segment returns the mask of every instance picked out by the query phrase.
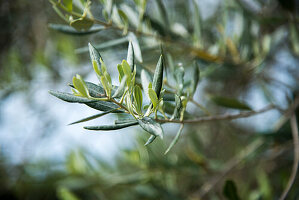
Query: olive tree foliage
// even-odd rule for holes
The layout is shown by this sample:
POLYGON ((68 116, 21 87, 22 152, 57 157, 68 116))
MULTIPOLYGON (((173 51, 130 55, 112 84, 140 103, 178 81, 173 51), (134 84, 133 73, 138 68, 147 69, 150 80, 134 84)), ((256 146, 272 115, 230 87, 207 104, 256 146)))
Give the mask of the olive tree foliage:
MULTIPOLYGON (((218 9, 217 15, 207 20, 203 20, 196 1, 173 2, 156 0, 152 1, 143 0, 123 1, 101 0, 99 5, 88 0, 50 0, 55 11, 68 24, 49 24, 50 28, 66 34, 81 36, 85 35, 98 34, 108 31, 116 32, 117 37, 100 44, 88 44, 88 48, 84 47, 77 50, 78 54, 89 51, 91 65, 98 78, 98 83, 87 82, 79 75, 74 76, 70 85, 72 93, 50 91, 51 94, 62 100, 72 103, 80 103, 102 112, 72 123, 81 123, 111 114, 126 114, 126 118, 117 119, 113 124, 94 126, 87 126, 83 128, 94 131, 110 131, 138 125, 150 134, 148 140, 144 145, 149 145, 158 137, 163 138, 164 132, 161 125, 165 123, 177 123, 181 125, 175 137, 165 152, 169 151, 178 140, 185 123, 196 124, 207 121, 228 120, 252 116, 273 109, 280 109, 267 90, 268 79, 267 68, 282 42, 289 41, 289 48, 295 57, 299 54, 298 31, 295 23, 298 19, 293 17, 292 10, 285 8, 283 2, 281 6, 285 13, 279 18, 274 21, 272 14, 264 15, 259 13, 242 1, 225 1, 218 9), (268 94, 269 104, 260 110, 254 110, 243 100, 239 98, 250 82, 260 81, 265 85, 264 92, 268 94), (127 57, 116 66, 107 66, 100 52, 124 44, 128 44, 127 57), (200 98, 194 96, 201 79, 213 80, 217 79, 224 85, 215 93, 213 83, 209 83, 212 87, 200 98), (204 98, 208 103, 231 109, 243 110, 239 113, 219 115, 200 103, 204 98), (110 73, 112 67, 118 68, 119 83, 112 83, 110 73), (198 110, 191 113, 187 111, 187 107, 190 103, 195 104, 198 110), (152 61, 152 57, 156 57, 156 51, 160 51, 159 59, 152 61), (282 31, 288 31, 289 38, 282 36, 282 31), (231 85, 239 89, 230 90, 231 85), (155 61, 155 69, 150 68, 155 61), (185 14, 176 16, 175 12, 185 14), (93 10, 93 4, 98 8, 93 10), (282 30, 277 27, 284 26, 282 30)), ((266 6, 262 2, 256 1, 260 7, 266 6)))

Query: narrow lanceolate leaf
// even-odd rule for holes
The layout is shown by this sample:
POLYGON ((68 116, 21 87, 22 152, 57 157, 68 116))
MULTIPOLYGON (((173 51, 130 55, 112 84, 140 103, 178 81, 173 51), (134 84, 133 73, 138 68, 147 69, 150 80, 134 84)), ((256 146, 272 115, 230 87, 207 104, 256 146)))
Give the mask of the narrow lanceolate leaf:
MULTIPOLYGON (((122 38, 117 39, 106 41, 108 42, 104 42, 100 44, 93 46, 98 50, 100 50, 110 48, 114 46, 122 44, 127 42, 128 40, 127 36, 122 38)), ((89 51, 89 47, 81 47, 83 48, 79 48, 74 51, 77 53, 84 53, 88 51, 89 51)), ((91 28, 90 30, 92 30, 91 28)))
POLYGON ((227 108, 231 108, 243 110, 252 110, 247 104, 238 100, 233 98, 229 98, 220 96, 211 96, 210 99, 216 104, 220 106, 227 107, 227 108))
POLYGON ((177 82, 177 86, 179 90, 179 95, 181 95, 183 91, 184 87, 184 68, 182 67, 180 67, 176 69, 175 72, 175 78, 177 82))
POLYGON ((126 84, 127 76, 125 75, 122 79, 120 84, 116 91, 115 92, 114 91, 113 98, 119 98, 123 95, 126 84))
POLYGON ((134 95, 134 101, 136 109, 138 114, 142 114, 142 104, 143 100, 141 88, 137 85, 134 88, 134 92, 133 97, 134 95))
POLYGON ((148 93, 148 87, 151 82, 152 82, 152 78, 149 72, 143 69, 142 68, 141 75, 141 81, 142 87, 144 91, 144 92, 150 101, 150 99, 148 93))
POLYGON ((92 103, 96 101, 94 100, 92 100, 84 97, 76 96, 72 94, 63 92, 53 91, 49 91, 50 94, 64 101, 72 103, 92 103))
MULTIPOLYGON (((88 106, 97 110, 102 111, 110 111, 110 110, 119 108, 119 106, 111 102, 103 101, 93 101, 95 102, 90 102, 84 103, 88 106)), ((119 113, 124 111, 118 110, 117 110, 112 113, 119 113)))
POLYGON ((152 143, 156 138, 157 137, 153 135, 152 134, 144 145, 146 146, 152 143))
POLYGON ((74 27, 76 30, 80 31, 85 30, 85 31, 90 29, 93 25, 94 23, 95 22, 85 17, 81 17, 81 18, 73 20, 70 22, 70 26, 74 27))
POLYGON ((195 62, 193 68, 193 79, 191 80, 192 94, 194 94, 196 90, 199 80, 200 74, 199 68, 197 62, 195 62))
POLYGON ((132 126, 138 125, 138 122, 129 122, 131 123, 119 124, 108 125, 96 126, 87 126, 83 128, 90 130, 95 130, 100 131, 98 130, 105 131, 116 130, 121 129, 132 126))
MULTIPOLYGON (((91 61, 93 64, 94 66, 94 60, 97 64, 97 68, 100 70, 99 68, 101 67, 101 63, 100 61, 102 58, 98 50, 90 43, 88 44, 89 48, 90 57, 91 61)), ((98 73, 101 74, 101 71, 98 73)))
POLYGON ((158 98, 155 92, 152 88, 148 88, 148 94, 151 101, 155 109, 157 107, 158 103, 158 98))
POLYGON ((172 141, 168 148, 167 149, 164 154, 167 154, 177 142, 180 136, 183 129, 183 126, 185 125, 182 124, 179 129, 175 137, 172 141))
POLYGON ((134 64, 135 66, 134 57, 134 50, 132 42, 130 41, 129 43, 127 57, 127 61, 131 68, 132 73, 134 70, 134 64))
POLYGON ((175 101, 175 95, 171 93, 165 93, 163 97, 163 101, 175 101))
POLYGON ((48 27, 53 30, 66 34, 70 35, 79 36, 91 34, 99 32, 106 29, 104 26, 94 27, 86 31, 79 31, 72 27, 68 25, 56 24, 49 24, 48 27))
POLYGON ((181 99, 178 95, 175 95, 175 101, 176 105, 172 116, 171 119, 175 119, 180 118, 180 114, 182 110, 183 106, 181 99))
POLYGON ((225 197, 229 200, 240 200, 240 198, 238 194, 236 185, 235 184, 232 180, 227 180, 225 183, 224 187, 223 188, 223 193, 225 197))
POLYGON ((85 97, 89 97, 90 96, 89 93, 88 89, 84 81, 81 76, 77 74, 77 75, 73 77, 73 84, 76 90, 78 90, 78 91, 81 95, 85 97))
POLYGON ((121 82, 124 76, 123 68, 121 64, 118 64, 117 67, 119 74, 119 82, 121 82))
POLYGON ((160 124, 153 119, 149 117, 145 117, 141 119, 138 119, 138 122, 139 124, 144 130, 148 132, 152 135, 161 137, 163 140, 163 130, 160 124))
POLYGON ((130 32, 128 35, 129 42, 130 41, 131 41, 134 47, 134 55, 139 62, 141 63, 143 62, 142 55, 139 43, 137 38, 134 33, 130 32))
POLYGON ((71 125, 84 122, 88 121, 104 116, 117 110, 118 109, 115 109, 105 112, 90 116, 90 117, 83 118, 83 119, 70 123, 69 125, 71 125))
POLYGON ((162 88, 163 80, 163 73, 164 67, 163 60, 163 56, 161 55, 157 64, 156 67, 153 79, 153 88, 156 93, 158 98, 159 98, 161 89, 162 88))

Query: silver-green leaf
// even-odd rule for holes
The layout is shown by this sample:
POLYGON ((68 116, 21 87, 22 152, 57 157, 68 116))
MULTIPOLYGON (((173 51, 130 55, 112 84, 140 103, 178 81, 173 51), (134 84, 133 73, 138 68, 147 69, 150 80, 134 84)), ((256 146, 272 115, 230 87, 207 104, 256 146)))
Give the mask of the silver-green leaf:
POLYGON ((149 117, 143 117, 145 118, 138 119, 138 122, 141 127, 146 131, 148 132, 152 135, 161 137, 163 140, 163 130, 160 124, 153 119, 149 117))
POLYGON ((157 64, 156 67, 153 79, 153 88, 156 93, 158 98, 159 98, 161 89, 162 88, 163 80, 163 71, 164 69, 163 56, 161 55, 157 64))

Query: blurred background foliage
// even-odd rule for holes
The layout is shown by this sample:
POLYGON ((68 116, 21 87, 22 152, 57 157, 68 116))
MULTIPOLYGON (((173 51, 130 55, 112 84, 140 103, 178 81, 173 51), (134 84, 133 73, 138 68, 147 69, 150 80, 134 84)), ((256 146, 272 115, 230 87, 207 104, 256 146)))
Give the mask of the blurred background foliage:
MULTIPOLYGON (((229 112, 235 114, 235 110, 222 107, 224 102, 211 101, 213 96, 234 98, 242 100, 254 110, 270 103, 274 104, 284 112, 298 97, 299 69, 298 59, 299 53, 298 1, 266 0, 187 1, 155 0, 148 0, 145 10, 140 6, 142 1, 113 1, 114 7, 124 13, 118 22, 116 17, 109 17, 109 1, 93 1, 90 10, 94 17, 109 24, 109 19, 121 29, 108 27, 98 33, 84 35, 66 35, 48 28, 49 23, 66 25, 65 21, 57 15, 48 1, 2 0, 0 6, 1 39, 0 72, 0 199, 58 199, 65 200, 90 199, 278 199, 286 185, 290 175, 294 156, 293 151, 291 131, 288 120, 280 124, 283 112, 273 111, 259 116, 231 121, 216 121, 185 126, 181 139, 168 155, 163 154, 178 127, 165 125, 166 135, 164 141, 158 140, 148 147, 142 146, 147 139, 138 134, 141 130, 131 128, 123 132, 107 133, 108 137, 112 137, 118 149, 105 145, 104 136, 87 134, 80 135, 81 126, 61 128, 71 120, 80 118, 87 111, 82 111, 82 107, 65 107, 47 94, 48 89, 62 88, 78 72, 88 79, 94 79, 86 51, 87 43, 91 42, 97 46, 108 65, 113 66, 126 56, 127 37, 137 38, 141 49, 143 62, 137 63, 153 72, 159 53, 162 42, 167 64, 167 80, 173 84, 171 69, 175 65, 183 66, 186 72, 185 79, 191 75, 189 68, 195 60, 200 66, 201 80, 193 100, 203 104, 206 109, 213 114, 229 112), (102 148, 106 153, 105 159, 96 148, 102 148), (81 141, 80 145, 71 140, 72 136, 81 141), (71 131, 71 137, 62 138, 66 133, 71 131), (96 143, 87 142, 89 138, 96 143)), ((287 199, 299 199, 299 180, 297 177, 287 199)), ((204 116, 191 102, 187 109, 193 115, 204 116)))

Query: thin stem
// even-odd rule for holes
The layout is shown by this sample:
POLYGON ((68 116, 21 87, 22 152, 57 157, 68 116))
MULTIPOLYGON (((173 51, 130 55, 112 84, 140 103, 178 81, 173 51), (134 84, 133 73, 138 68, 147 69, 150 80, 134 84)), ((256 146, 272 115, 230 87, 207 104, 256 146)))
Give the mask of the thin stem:
POLYGON ((287 195, 291 188, 293 184, 297 173, 299 162, 299 144, 298 127, 296 118, 295 114, 293 114, 290 120, 291 127, 294 146, 294 158, 292 170, 289 180, 286 187, 283 192, 279 200, 284 200, 287 196, 287 195))
POLYGON ((198 119, 182 120, 184 121, 178 120, 174 120, 158 119, 155 121, 162 123, 192 123, 199 123, 211 121, 228 120, 238 119, 241 118, 245 118, 262 113, 263 113, 275 108, 275 106, 273 105, 269 105, 257 111, 242 112, 238 114, 227 114, 210 116, 197 118, 198 119))

